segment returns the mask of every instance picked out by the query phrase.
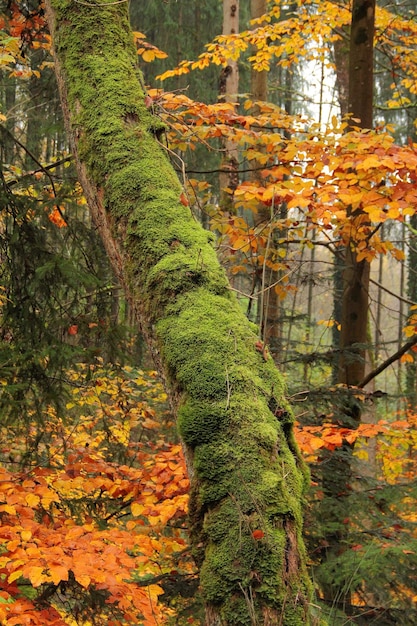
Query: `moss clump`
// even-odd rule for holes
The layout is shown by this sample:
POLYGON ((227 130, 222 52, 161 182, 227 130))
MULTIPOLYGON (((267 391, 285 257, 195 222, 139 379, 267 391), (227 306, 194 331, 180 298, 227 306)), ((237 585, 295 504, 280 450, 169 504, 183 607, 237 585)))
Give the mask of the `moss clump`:
POLYGON ((192 447, 210 442, 215 437, 221 434, 222 430, 226 427, 228 417, 224 402, 220 403, 216 402, 210 403, 205 403, 193 400, 186 403, 179 408, 177 424, 179 432, 184 443, 192 447))
POLYGON ((228 491, 232 484, 231 482, 234 478, 236 465, 243 461, 241 451, 237 450, 231 441, 223 438, 221 439, 216 437, 209 443, 199 445, 195 450, 195 458, 194 456, 195 467, 200 479, 206 483, 212 483, 213 489, 219 489, 219 493, 216 499, 220 501, 228 491))

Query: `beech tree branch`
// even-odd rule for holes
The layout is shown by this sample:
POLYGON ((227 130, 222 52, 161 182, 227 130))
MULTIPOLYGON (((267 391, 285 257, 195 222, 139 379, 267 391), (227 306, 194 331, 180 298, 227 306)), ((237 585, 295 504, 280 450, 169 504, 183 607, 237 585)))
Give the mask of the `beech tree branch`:
POLYGON ((356 387, 362 388, 393 363, 403 356, 407 352, 415 345, 417 344, 417 334, 416 336, 403 345, 401 348, 368 374, 356 387))

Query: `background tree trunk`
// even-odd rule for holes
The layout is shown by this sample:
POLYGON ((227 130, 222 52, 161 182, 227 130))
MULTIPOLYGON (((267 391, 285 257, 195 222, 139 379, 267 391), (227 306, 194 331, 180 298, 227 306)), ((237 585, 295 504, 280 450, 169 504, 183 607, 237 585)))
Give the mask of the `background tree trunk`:
MULTIPOLYGON (((260 293, 258 297, 257 311, 261 334, 263 341, 268 344, 275 362, 282 360, 282 323, 281 319, 282 309, 282 304, 277 292, 274 288, 280 277, 280 272, 265 266, 265 270, 259 279, 260 293)), ((252 66, 251 71, 251 95, 254 102, 266 102, 268 98, 268 71, 256 71, 252 66)), ((259 204, 255 221, 256 225, 272 223, 274 215, 278 213, 280 206, 268 207, 263 204, 259 204)), ((251 0, 250 6, 251 10, 251 19, 259 18, 267 13, 267 0, 251 0)), ((268 247, 270 251, 269 257, 276 255, 278 236, 277 230, 271 230, 268 247)), ((261 170, 255 170, 250 177, 262 184, 261 170)), ((254 116, 260 110, 256 103, 253 109, 254 116)))
MULTIPOLYGON (((355 246, 347 245, 344 249, 344 262, 341 275, 343 289, 341 307, 340 355, 337 382, 349 387, 359 385, 365 376, 366 356, 368 337, 368 318, 370 263, 367 259, 358 260, 355 246)), ((323 561, 337 564, 338 558, 348 548, 348 531, 341 521, 348 517, 352 483, 353 445, 346 442, 340 447, 325 451, 322 456, 323 497, 322 506, 323 526, 326 530, 324 540, 323 561)), ((373 53, 375 1, 354 0, 352 7, 349 64, 349 112, 352 116, 351 127, 371 128, 373 113, 373 53)), ((349 580, 342 580, 337 584, 327 579, 322 585, 324 598, 328 605, 342 608, 348 615, 351 611, 351 585, 349 580)), ((338 425, 350 428, 357 428, 361 420, 361 403, 348 391, 345 399, 335 411, 333 420, 338 425)), ((353 223, 359 219, 363 222, 363 216, 360 210, 355 212, 348 209, 347 215, 353 223)))
POLYGON ((158 367, 165 380, 178 421, 191 481, 190 532, 194 556, 200 567, 202 589, 207 607, 206 625, 280 624, 293 626, 309 624, 309 587, 302 536, 301 500, 307 477, 293 439, 291 414, 284 398, 282 380, 264 346, 260 342, 229 287, 207 233, 195 221, 181 199, 182 189, 159 141, 161 123, 146 107, 141 78, 132 41, 125 3, 75 3, 70 0, 47 0, 46 9, 55 49, 56 73, 80 178, 91 210, 115 270, 127 293, 158 367))
MULTIPOLYGON (((255 71, 252 66, 251 71, 251 95, 254 101, 267 101, 268 86, 267 85, 268 71, 255 71)), ((251 18, 252 19, 258 18, 267 13, 267 0, 251 0, 250 4, 251 18)))
MULTIPOLYGON (((232 209, 232 203, 233 193, 239 184, 238 161, 238 150, 236 142, 226 139, 223 146, 223 156, 221 164, 221 169, 219 177, 220 195, 220 203, 223 210, 232 209)), ((219 79, 219 101, 231 102, 237 106, 238 102, 239 82, 239 69, 237 60, 229 59, 227 65, 222 68, 219 79)), ((239 33, 239 0, 223 0, 223 35, 231 35, 239 33)))
MULTIPOLYGON (((365 259, 358 262, 356 251, 347 245, 345 252, 345 267, 343 275, 344 288, 342 301, 341 322, 341 356, 338 382, 350 385, 357 385, 365 376, 365 358, 367 339, 370 263, 365 259)), ((372 128, 373 120, 373 58, 375 7, 375 0, 354 0, 352 7, 352 16, 350 40, 349 69, 349 112, 352 116, 351 127, 372 128)), ((351 213, 347 216, 353 220, 358 219, 359 215, 351 213)))

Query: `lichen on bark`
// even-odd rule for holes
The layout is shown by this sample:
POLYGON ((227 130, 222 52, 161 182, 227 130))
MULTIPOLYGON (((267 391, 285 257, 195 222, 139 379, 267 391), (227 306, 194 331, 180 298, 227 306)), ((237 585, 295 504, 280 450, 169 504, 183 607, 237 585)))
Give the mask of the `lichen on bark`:
POLYGON ((47 0, 47 13, 54 43, 58 81, 81 180, 88 201, 116 271, 136 309, 139 323, 150 345, 178 415, 178 423, 191 479, 190 530, 193 551, 201 573, 201 588, 207 604, 207 624, 241 625, 258 623, 301 626, 310 623, 309 608, 310 585, 306 571, 302 532, 302 499, 308 477, 294 442, 291 412, 285 399, 283 381, 266 351, 260 349, 252 324, 245 318, 217 260, 211 235, 196 223, 189 210, 180 202, 181 186, 165 153, 154 136, 155 120, 145 105, 143 87, 129 28, 126 4, 107 2, 76 3, 71 0, 47 0))

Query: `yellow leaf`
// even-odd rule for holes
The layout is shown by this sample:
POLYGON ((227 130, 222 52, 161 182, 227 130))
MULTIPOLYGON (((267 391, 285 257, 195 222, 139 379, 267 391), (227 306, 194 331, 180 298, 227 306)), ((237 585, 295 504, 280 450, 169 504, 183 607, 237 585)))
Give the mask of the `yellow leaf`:
POLYGON ((343 203, 348 205, 351 203, 352 199, 352 194, 351 194, 347 192, 343 193, 344 192, 339 192, 338 195, 338 199, 343 202, 343 203))
POLYGON ((372 155, 368 157, 367 157, 362 163, 358 165, 358 169, 368 169, 379 168, 380 166, 380 162, 377 156, 372 155))
POLYGON ((400 211, 398 207, 399 206, 391 206, 388 210, 386 214, 388 219, 396 219, 400 215, 400 211))
POLYGON ((3 569, 12 559, 8 556, 2 556, 4 557, 0 557, 0 569, 3 569))
POLYGON ((163 51, 158 49, 154 51, 155 53, 155 57, 158 58, 162 59, 163 58, 167 58, 168 54, 163 51))
POLYGON ((59 498, 56 493, 55 495, 53 492, 49 492, 43 495, 42 496, 42 507, 48 511, 52 502, 59 502, 59 498))
POLYGON ((244 237, 237 237, 233 242, 232 248, 235 250, 240 251, 244 253, 249 251, 250 249, 250 244, 247 237, 243 236, 244 237))
POLYGON ((355 457, 356 457, 362 460, 368 461, 369 458, 368 451, 364 449, 362 449, 358 448, 360 449, 355 449, 355 457))
POLYGON ((29 507, 34 508, 36 508, 38 505, 40 501, 40 497, 35 494, 30 493, 25 496, 25 500, 29 507))
POLYGON ((16 515, 16 510, 14 506, 12 505, 5 504, 0 506, 0 512, 5 512, 11 515, 16 515))
POLYGON ((155 56, 155 52, 151 49, 147 49, 142 53, 142 57, 145 62, 151 62, 154 60, 155 56))
POLYGON ((133 31, 133 33, 132 33, 136 41, 137 40, 142 39, 146 39, 146 35, 140 31, 133 31))
POLYGON ((140 504, 136 502, 133 502, 131 505, 131 510, 133 515, 136 516, 140 516, 144 510, 145 509, 144 505, 140 504))
POLYGON ((28 541, 30 540, 32 536, 32 532, 29 530, 23 530, 21 533, 22 540, 24 541, 28 541))
POLYGON ((338 118, 336 116, 332 116, 331 121, 333 128, 333 130, 337 130, 339 128, 340 124, 338 118))
POLYGON ((22 570, 16 570, 10 574, 8 578, 8 582, 11 583, 13 582, 22 576, 23 574, 22 570))

